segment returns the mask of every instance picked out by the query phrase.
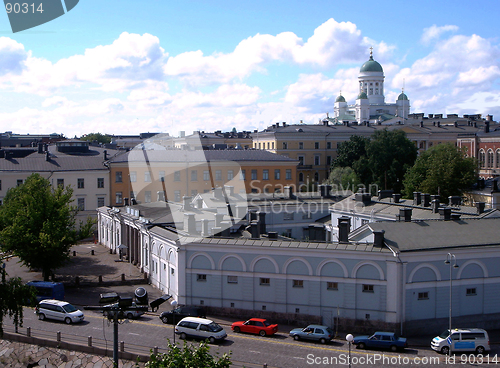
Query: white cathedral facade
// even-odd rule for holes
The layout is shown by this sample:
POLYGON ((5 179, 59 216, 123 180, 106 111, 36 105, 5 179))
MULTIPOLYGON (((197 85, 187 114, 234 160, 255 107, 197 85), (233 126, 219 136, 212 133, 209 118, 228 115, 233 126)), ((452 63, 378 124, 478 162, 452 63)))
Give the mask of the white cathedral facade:
POLYGON ((385 103, 384 90, 384 73, 381 65, 373 59, 373 55, 371 50, 369 60, 362 65, 358 78, 359 82, 359 94, 354 105, 348 105, 344 97, 340 94, 336 99, 334 107, 334 115, 333 119, 335 123, 340 124, 346 122, 362 124, 370 123, 375 124, 395 122, 399 119, 403 125, 410 112, 410 102, 404 91, 399 95, 396 103, 385 103))

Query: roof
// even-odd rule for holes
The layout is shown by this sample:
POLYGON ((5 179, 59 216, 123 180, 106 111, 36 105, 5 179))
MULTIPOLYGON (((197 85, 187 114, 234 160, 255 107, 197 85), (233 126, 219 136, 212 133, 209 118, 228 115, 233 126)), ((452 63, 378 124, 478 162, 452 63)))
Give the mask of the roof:
POLYGON ((370 55, 370 59, 366 62, 364 63, 360 69, 360 72, 383 72, 383 68, 382 67, 378 62, 373 59, 372 55, 370 55))
POLYGON ((468 219, 444 221, 445 220, 432 220, 413 222, 383 222, 371 223, 364 225, 373 231, 384 231, 385 242, 388 246, 399 249, 402 252, 443 249, 450 248, 459 248, 485 246, 500 246, 500 218, 486 219, 468 219))
POLYGON ((341 95, 340 95, 336 98, 335 102, 346 102, 345 98, 341 95))
POLYGON ((406 94, 402 92, 398 97, 398 100, 408 100, 408 98, 406 94))
POLYGON ((360 92, 357 98, 358 99, 368 99, 367 94, 363 91, 361 92, 360 92))

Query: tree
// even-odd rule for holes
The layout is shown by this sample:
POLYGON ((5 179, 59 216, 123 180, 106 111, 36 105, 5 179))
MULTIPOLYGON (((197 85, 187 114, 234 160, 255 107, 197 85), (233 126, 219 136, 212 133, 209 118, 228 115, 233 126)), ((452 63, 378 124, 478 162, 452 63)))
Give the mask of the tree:
POLYGON ((189 345, 184 342, 184 345, 182 349, 177 345, 171 344, 169 341, 168 346, 168 353, 160 354, 151 354, 150 359, 146 364, 146 368, 182 368, 186 367, 197 368, 227 368, 231 366, 231 361, 229 355, 225 354, 217 358, 209 354, 209 348, 205 342, 201 342, 199 346, 189 345))
POLYGON ((71 206, 72 189, 68 187, 59 187, 53 189, 48 180, 35 173, 28 177, 23 185, 9 189, 4 199, 4 204, 0 208, 0 246, 3 251, 18 256, 22 263, 31 269, 41 269, 44 280, 48 280, 53 270, 63 266, 69 258, 70 249, 76 238, 76 233, 74 228, 76 211, 75 207, 71 206))
POLYGON ((469 189, 476 180, 478 175, 478 167, 475 159, 467 156, 465 152, 451 144, 447 143, 437 145, 424 152, 419 156, 414 165, 406 174, 404 179, 405 195, 409 198, 413 197, 413 192, 417 191, 427 193, 440 195, 440 200, 444 202, 451 196, 461 196, 465 190, 469 189))
POLYGON ((347 190, 351 190, 352 192, 356 192, 360 181, 355 172, 351 167, 335 167, 330 173, 327 183, 334 186, 334 192, 336 189, 343 191, 347 190))
POLYGON ((1 278, 0 289, 0 337, 3 336, 3 318, 8 315, 13 321, 16 329, 23 326, 23 305, 28 304, 34 305, 36 302, 36 293, 34 288, 24 284, 20 278, 11 278, 7 280, 7 274, 3 265, 0 269, 1 278))
POLYGON ((110 135, 98 133, 92 133, 84 135, 79 139, 92 142, 97 141, 97 142, 102 144, 106 144, 111 142, 112 138, 110 135))
POLYGON ((361 157, 366 156, 366 149, 370 142, 371 139, 357 135, 354 135, 350 137, 349 141, 341 142, 338 146, 337 152, 337 156, 332 162, 332 170, 336 167, 353 167, 354 163, 360 159, 361 157))

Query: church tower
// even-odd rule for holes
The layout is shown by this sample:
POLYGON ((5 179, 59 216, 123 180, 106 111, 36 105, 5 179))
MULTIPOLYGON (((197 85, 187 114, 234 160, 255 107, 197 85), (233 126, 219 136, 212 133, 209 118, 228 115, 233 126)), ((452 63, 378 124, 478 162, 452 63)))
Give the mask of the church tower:
POLYGON ((383 105, 385 101, 384 92, 384 75, 382 66, 378 62, 373 59, 373 48, 370 48, 370 57, 368 61, 363 64, 360 70, 358 78, 359 84, 359 93, 363 92, 367 95, 370 105, 383 105))

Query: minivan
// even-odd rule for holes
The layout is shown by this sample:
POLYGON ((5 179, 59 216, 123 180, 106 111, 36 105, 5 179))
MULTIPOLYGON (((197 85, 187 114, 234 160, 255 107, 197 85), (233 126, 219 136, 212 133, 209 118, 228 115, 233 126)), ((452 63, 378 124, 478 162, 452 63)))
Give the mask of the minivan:
POLYGON ((38 303, 35 309, 35 312, 40 320, 51 319, 56 320, 63 321, 67 324, 70 324, 84 321, 84 314, 79 310, 68 302, 50 299, 46 299, 38 303))
POLYGON ((485 351, 490 351, 489 337, 487 332, 485 330, 476 328, 457 328, 452 330, 451 337, 448 329, 438 336, 434 337, 431 342, 431 348, 436 351, 447 354, 451 351, 454 352, 467 352, 465 351, 475 352, 478 354, 484 354, 485 351))
POLYGON ((175 329, 175 333, 180 336, 181 339, 185 339, 188 337, 205 340, 208 339, 210 343, 214 343, 221 340, 225 339, 227 335, 223 328, 219 325, 211 320, 203 318, 191 317, 185 317, 176 325, 175 329))

